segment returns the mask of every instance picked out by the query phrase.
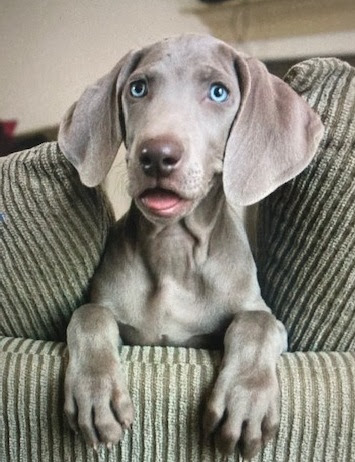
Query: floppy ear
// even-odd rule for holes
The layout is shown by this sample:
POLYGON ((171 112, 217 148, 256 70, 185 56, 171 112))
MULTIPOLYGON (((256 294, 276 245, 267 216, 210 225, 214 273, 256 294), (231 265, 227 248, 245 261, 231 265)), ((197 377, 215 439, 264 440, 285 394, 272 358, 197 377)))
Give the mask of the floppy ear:
POLYGON ((139 52, 131 52, 124 56, 120 61, 109 73, 87 88, 77 102, 72 105, 65 115, 60 125, 58 139, 59 147, 63 153, 78 171, 83 184, 90 187, 98 185, 106 176, 112 164, 122 140, 122 128, 120 124, 120 108, 119 100, 123 85, 136 65, 140 56, 139 52))
POLYGON ((257 202, 268 195, 282 184, 299 174, 310 162, 314 156, 323 133, 323 126, 319 117, 301 97, 290 87, 280 79, 269 73, 264 65, 256 59, 236 54, 235 65, 241 91, 241 103, 226 146, 223 175, 224 190, 228 201, 233 205, 249 205, 257 202))

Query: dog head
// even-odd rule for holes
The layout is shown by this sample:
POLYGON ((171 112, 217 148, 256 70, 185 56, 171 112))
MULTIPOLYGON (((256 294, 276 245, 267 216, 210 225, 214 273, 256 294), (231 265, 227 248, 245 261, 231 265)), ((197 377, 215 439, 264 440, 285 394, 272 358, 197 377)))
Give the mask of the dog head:
POLYGON ((323 131, 319 118, 301 97, 281 80, 270 74, 261 62, 238 53, 223 42, 208 36, 186 35, 165 40, 126 55, 112 71, 86 90, 77 102, 69 109, 60 126, 59 147, 77 169, 84 184, 94 186, 100 183, 107 174, 122 141, 126 144, 130 195, 146 217, 152 221, 175 221, 190 213, 207 194, 216 179, 222 177, 224 190, 227 200, 232 206, 253 204, 266 196, 283 183, 300 173, 313 158, 323 131))

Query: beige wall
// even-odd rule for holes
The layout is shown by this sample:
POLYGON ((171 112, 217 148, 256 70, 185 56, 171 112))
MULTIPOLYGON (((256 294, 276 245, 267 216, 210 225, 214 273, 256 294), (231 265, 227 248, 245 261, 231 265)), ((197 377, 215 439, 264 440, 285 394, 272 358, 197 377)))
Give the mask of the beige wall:
POLYGON ((19 118, 19 133, 57 124, 66 108, 77 99, 83 88, 107 71, 129 49, 142 46, 166 36, 186 32, 212 33, 231 42, 240 41, 238 47, 261 58, 278 58, 320 54, 331 54, 355 52, 355 22, 353 30, 349 30, 348 18, 355 12, 355 0, 310 0, 290 1, 292 5, 298 4, 311 5, 305 27, 305 15, 290 18, 290 37, 285 36, 285 0, 252 1, 250 12, 240 5, 241 1, 227 2, 217 7, 207 7, 197 0, 0 0, 0 118, 19 118), (313 5, 322 5, 325 1, 330 15, 318 14, 322 21, 316 20, 317 10, 313 5), (256 34, 258 21, 263 25, 264 35, 256 34), (278 12, 274 18, 274 28, 265 25, 265 21, 270 22, 273 17, 272 12, 278 12), (300 38, 294 37, 298 29, 307 35, 300 38), (329 29, 332 33, 327 33, 327 16, 329 29), (321 35, 314 36, 314 31, 321 35), (337 14, 336 5, 340 8, 337 14))
POLYGON ((208 32, 196 16, 181 11, 185 1, 160 0, 0 0, 0 118, 18 118, 20 123, 18 129, 22 132, 58 123, 62 114, 70 104, 76 100, 84 87, 109 70, 120 57, 130 49, 141 46, 169 35, 192 31, 208 32))

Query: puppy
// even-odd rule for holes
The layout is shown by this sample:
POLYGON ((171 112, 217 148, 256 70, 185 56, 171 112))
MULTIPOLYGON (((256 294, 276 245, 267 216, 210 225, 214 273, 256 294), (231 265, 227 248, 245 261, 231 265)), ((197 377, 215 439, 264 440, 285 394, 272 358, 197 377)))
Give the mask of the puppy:
POLYGON ((90 303, 80 307, 74 312, 67 331, 69 359, 65 382, 65 410, 72 427, 81 429, 88 443, 94 447, 101 443, 111 446, 121 440, 124 429, 131 426, 134 412, 121 367, 118 349, 119 342, 143 345, 172 345, 199 348, 224 347, 223 361, 205 412, 204 427, 206 434, 216 433, 218 448, 228 455, 238 446, 243 456, 250 459, 276 431, 279 421, 279 391, 275 364, 287 345, 285 328, 272 314, 260 294, 255 265, 237 207, 255 203, 303 170, 313 157, 322 134, 322 123, 306 102, 281 80, 269 74, 261 62, 238 53, 226 44, 209 36, 186 35, 165 40, 140 50, 128 53, 110 72, 88 88, 66 114, 60 126, 59 146, 78 171, 82 182, 89 187, 98 185, 107 175, 122 140, 127 148, 126 157, 132 203, 129 211, 112 229, 102 262, 92 282, 90 303))

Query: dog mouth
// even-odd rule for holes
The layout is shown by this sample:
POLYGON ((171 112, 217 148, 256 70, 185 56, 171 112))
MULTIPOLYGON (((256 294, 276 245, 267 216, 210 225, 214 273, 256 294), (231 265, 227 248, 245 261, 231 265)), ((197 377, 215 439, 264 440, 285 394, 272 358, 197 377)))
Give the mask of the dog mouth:
POLYGON ((186 199, 182 197, 176 193, 170 190, 159 188, 152 188, 144 191, 139 197, 139 201, 147 211, 157 216, 162 217, 170 218, 179 215, 184 211, 191 201, 186 199))

